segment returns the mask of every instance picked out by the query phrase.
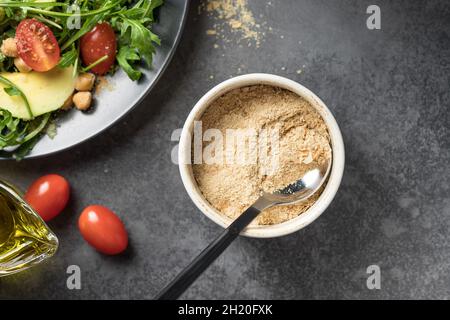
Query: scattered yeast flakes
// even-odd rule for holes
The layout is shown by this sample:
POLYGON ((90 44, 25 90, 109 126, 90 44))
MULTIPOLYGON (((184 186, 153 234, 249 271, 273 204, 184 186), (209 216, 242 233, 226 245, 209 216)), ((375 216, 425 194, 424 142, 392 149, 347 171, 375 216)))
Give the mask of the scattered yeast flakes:
POLYGON ((110 82, 109 82, 107 77, 103 76, 101 76, 97 78, 97 81, 95 91, 96 95, 98 95, 104 91, 107 90, 105 91, 111 92, 115 90, 115 85, 110 82))
POLYGON ((216 20, 212 30, 208 30, 207 34, 229 42, 226 37, 225 30, 229 30, 234 34, 239 36, 238 41, 247 40, 254 41, 258 48, 265 33, 261 29, 261 24, 257 23, 252 12, 248 6, 247 0, 203 0, 199 7, 199 14, 205 12, 216 20))

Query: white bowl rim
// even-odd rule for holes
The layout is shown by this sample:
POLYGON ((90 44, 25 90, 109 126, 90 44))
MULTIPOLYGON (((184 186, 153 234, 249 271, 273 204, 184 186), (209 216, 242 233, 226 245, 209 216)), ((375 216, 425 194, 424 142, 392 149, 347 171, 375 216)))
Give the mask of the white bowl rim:
POLYGON ((199 100, 190 113, 185 123, 181 134, 179 146, 179 167, 182 181, 191 199, 200 211, 213 221, 224 228, 228 227, 232 220, 219 213, 204 197, 198 187, 192 172, 192 166, 182 160, 191 158, 191 141, 194 121, 199 120, 204 111, 220 96, 234 89, 254 85, 268 85, 286 89, 299 95, 311 103, 321 115, 326 123, 329 131, 332 145, 333 164, 327 185, 318 200, 307 211, 295 218, 279 224, 262 226, 256 225, 249 226, 241 235, 256 238, 271 238, 284 236, 302 229, 317 219, 328 207, 336 195, 342 180, 345 164, 345 147, 340 129, 333 115, 324 102, 311 91, 302 85, 290 79, 276 75, 261 73, 253 73, 232 78, 217 85, 209 91, 199 100))

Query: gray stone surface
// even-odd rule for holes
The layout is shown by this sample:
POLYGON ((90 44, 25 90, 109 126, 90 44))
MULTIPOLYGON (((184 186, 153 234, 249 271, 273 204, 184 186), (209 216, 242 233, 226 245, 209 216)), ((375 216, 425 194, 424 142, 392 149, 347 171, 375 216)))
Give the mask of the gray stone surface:
POLYGON ((43 159, 19 162, 0 162, 0 175, 23 188, 40 175, 54 172, 66 176, 72 184, 73 196, 68 209, 50 224, 61 240, 61 248, 54 258, 43 265, 15 276, 0 279, 0 298, 150 299, 222 230, 194 208, 183 187, 177 169, 169 159, 175 143, 169 141, 173 130, 180 127, 196 101, 213 85, 239 73, 264 72, 277 74, 297 80, 320 95, 334 113, 342 129, 347 149, 347 164, 343 182, 335 201, 320 219, 302 231, 283 238, 264 240, 241 238, 205 273, 184 297, 189 298, 311 299, 334 298, 450 298, 450 195, 449 191, 450 127, 450 6, 448 1, 376 1, 382 11, 382 31, 369 31, 365 26, 367 1, 271 0, 271 5, 265 1, 248 0, 258 21, 265 21, 271 27, 259 49, 232 41, 225 45, 204 32, 215 22, 210 17, 196 13, 198 3, 194 1, 181 45, 172 63, 158 85, 141 105, 122 121, 104 134, 72 150, 43 159), (112 208, 123 218, 131 237, 131 247, 124 256, 106 257, 95 252, 83 241, 76 227, 77 218, 83 207, 93 203, 103 204, 112 208), (73 263, 82 268, 82 291, 66 290, 66 267, 73 263), (380 265, 382 273, 382 290, 369 291, 366 287, 366 268, 372 264, 380 265))

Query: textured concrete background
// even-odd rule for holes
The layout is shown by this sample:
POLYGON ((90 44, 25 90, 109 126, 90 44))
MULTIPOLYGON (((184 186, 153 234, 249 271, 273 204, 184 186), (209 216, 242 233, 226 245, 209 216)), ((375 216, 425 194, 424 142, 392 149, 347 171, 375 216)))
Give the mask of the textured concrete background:
POLYGON ((325 214, 311 226, 293 235, 277 239, 265 240, 241 238, 205 273, 184 297, 189 298, 272 298, 276 299, 367 298, 450 298, 450 194, 449 189, 450 127, 450 4, 446 1, 376 1, 382 11, 382 31, 370 31, 365 27, 366 9, 373 1, 271 0, 271 5, 265 1, 248 0, 258 21, 265 21, 272 28, 258 50, 232 42, 225 45, 204 33, 214 22, 209 16, 197 14, 198 3, 194 1, 182 42, 174 60, 157 86, 140 107, 103 135, 70 151, 40 160, 1 163, 0 175, 24 188, 34 179, 43 174, 54 172, 67 176, 74 189, 73 198, 66 212, 50 224, 61 239, 61 249, 53 260, 30 271, 0 280, 0 298, 84 299, 129 298, 150 299, 222 230, 203 216, 190 201, 182 185, 177 167, 170 162, 171 151, 175 144, 170 142, 171 132, 181 126, 195 102, 213 85, 239 73, 266 72, 287 76, 307 86, 323 98, 335 115, 342 129, 347 149, 347 166, 342 186, 335 200, 325 214), (91 202, 108 205, 122 217, 130 233, 132 246, 124 256, 105 257, 92 250, 82 239, 76 227, 77 218, 82 209, 91 202), (82 291, 66 290, 66 267, 73 263, 82 268, 82 291), (372 264, 380 265, 382 273, 382 290, 371 291, 366 288, 366 268, 372 264), (212 49, 216 42, 221 48, 212 49))

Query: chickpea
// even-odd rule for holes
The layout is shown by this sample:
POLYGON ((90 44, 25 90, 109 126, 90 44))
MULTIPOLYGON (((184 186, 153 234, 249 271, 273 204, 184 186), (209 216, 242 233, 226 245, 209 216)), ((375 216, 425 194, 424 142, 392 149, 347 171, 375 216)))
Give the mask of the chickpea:
POLYGON ((73 102, 73 98, 74 94, 73 94, 69 96, 67 100, 66 100, 61 108, 61 109, 66 111, 71 109, 72 108, 74 103, 73 102))
POLYGON ((95 81, 95 75, 91 73, 83 73, 79 75, 76 81, 75 88, 78 91, 91 91, 93 88, 95 81))
POLYGON ((14 59, 14 64, 19 71, 23 73, 27 73, 32 71, 32 67, 31 69, 20 57, 18 57, 14 59))
POLYGON ((92 93, 90 92, 79 92, 73 95, 73 102, 78 110, 85 111, 89 109, 91 105, 92 101, 92 93))
POLYGON ((18 57, 18 52, 16 40, 13 38, 8 38, 4 40, 3 41, 0 49, 1 51, 1 53, 7 57, 11 57, 14 58, 18 57))

